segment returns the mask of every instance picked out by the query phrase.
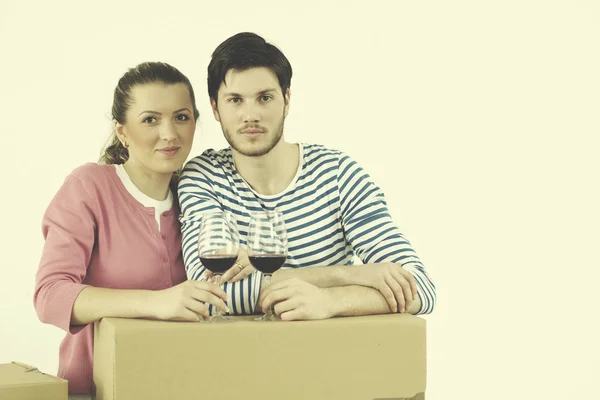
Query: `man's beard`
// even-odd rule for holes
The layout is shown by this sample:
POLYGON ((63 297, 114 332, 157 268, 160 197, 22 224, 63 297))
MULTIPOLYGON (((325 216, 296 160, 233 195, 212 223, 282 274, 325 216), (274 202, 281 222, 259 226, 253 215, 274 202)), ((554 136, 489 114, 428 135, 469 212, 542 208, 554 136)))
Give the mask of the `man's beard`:
POLYGON ((230 132, 221 125, 225 138, 231 147, 233 149, 239 153, 245 156, 252 157, 259 157, 264 155, 268 153, 278 144, 282 137, 283 133, 285 117, 283 117, 279 125, 276 129, 275 134, 272 138, 270 142, 266 144, 262 147, 249 149, 244 149, 243 147, 236 144, 234 139, 231 136, 230 132))

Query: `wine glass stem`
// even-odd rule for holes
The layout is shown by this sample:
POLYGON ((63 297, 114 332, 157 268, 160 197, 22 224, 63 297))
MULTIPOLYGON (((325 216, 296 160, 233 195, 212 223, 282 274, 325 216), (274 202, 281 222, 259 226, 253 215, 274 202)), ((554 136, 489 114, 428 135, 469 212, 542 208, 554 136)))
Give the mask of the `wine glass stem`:
MULTIPOLYGON (((268 288, 271 283, 271 274, 265 274, 265 289, 268 288)), ((267 318, 268 317, 272 317, 274 314, 274 309, 272 305, 266 313, 267 318)))
MULTIPOLYGON (((213 283, 218 286, 220 287, 221 285, 221 274, 214 274, 213 277, 213 283)), ((222 314, 221 310, 217 307, 213 305, 213 309, 212 316, 215 317, 220 317, 223 315, 222 314)))

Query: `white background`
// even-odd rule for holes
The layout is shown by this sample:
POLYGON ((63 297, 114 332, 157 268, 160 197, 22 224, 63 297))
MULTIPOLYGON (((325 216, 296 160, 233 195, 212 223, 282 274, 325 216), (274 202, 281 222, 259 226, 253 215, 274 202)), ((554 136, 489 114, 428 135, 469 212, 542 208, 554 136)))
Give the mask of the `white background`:
POLYGON ((2 228, 0 232, 0 362, 20 361, 37 366, 44 372, 56 373, 62 330, 39 323, 32 304, 34 280, 42 249, 41 215, 68 172, 85 162, 96 161, 111 131, 110 114, 113 88, 126 69, 146 60, 168 61, 189 76, 194 85, 201 114, 192 154, 227 145, 210 111, 206 87, 206 69, 213 49, 229 36, 242 31, 255 31, 282 49, 293 66, 291 109, 285 132, 287 140, 320 143, 346 151, 361 163, 385 191, 393 217, 414 245, 438 287, 438 307, 428 321, 428 399, 525 399, 594 398, 599 372, 597 298, 600 198, 598 194, 600 106, 600 4, 595 1, 295 1, 151 1, 135 2, 40 1, 36 2, 0 0, 0 154, 2 228))

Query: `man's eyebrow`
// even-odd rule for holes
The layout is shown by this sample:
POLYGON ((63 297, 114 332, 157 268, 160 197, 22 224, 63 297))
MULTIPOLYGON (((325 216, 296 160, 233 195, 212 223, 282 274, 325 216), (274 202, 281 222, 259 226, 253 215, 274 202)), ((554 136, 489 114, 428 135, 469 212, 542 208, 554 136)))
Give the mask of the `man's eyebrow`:
POLYGON ((263 90, 257 93, 260 95, 265 94, 271 92, 275 92, 278 90, 274 88, 270 88, 268 89, 263 90))
MULTIPOLYGON (((137 115, 139 116, 145 113, 153 114, 158 115, 163 115, 159 112, 150 110, 146 110, 137 115)), ((175 114, 183 111, 187 111, 191 113, 191 111, 187 108, 182 108, 173 112, 173 114, 175 114)))
MULTIPOLYGON (((227 92, 222 94, 223 97, 243 97, 241 94, 233 92, 227 92)), ((267 88, 269 89, 265 89, 258 92, 257 95, 262 95, 271 92, 275 92, 278 90, 274 88, 267 88)))

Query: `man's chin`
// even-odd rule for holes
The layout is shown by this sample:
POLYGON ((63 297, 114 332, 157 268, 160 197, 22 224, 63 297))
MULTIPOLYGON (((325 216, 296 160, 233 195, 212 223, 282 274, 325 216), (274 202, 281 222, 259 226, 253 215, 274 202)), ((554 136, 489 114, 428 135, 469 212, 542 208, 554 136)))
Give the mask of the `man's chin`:
POLYGON ((247 157, 260 157, 265 155, 269 153, 272 149, 272 147, 254 148, 255 149, 244 148, 234 147, 234 150, 240 154, 247 157))
POLYGON ((247 143, 241 144, 229 141, 231 148, 241 155, 248 157, 259 157, 263 156, 267 154, 274 148, 276 144, 269 144, 265 145, 264 143, 247 143))

